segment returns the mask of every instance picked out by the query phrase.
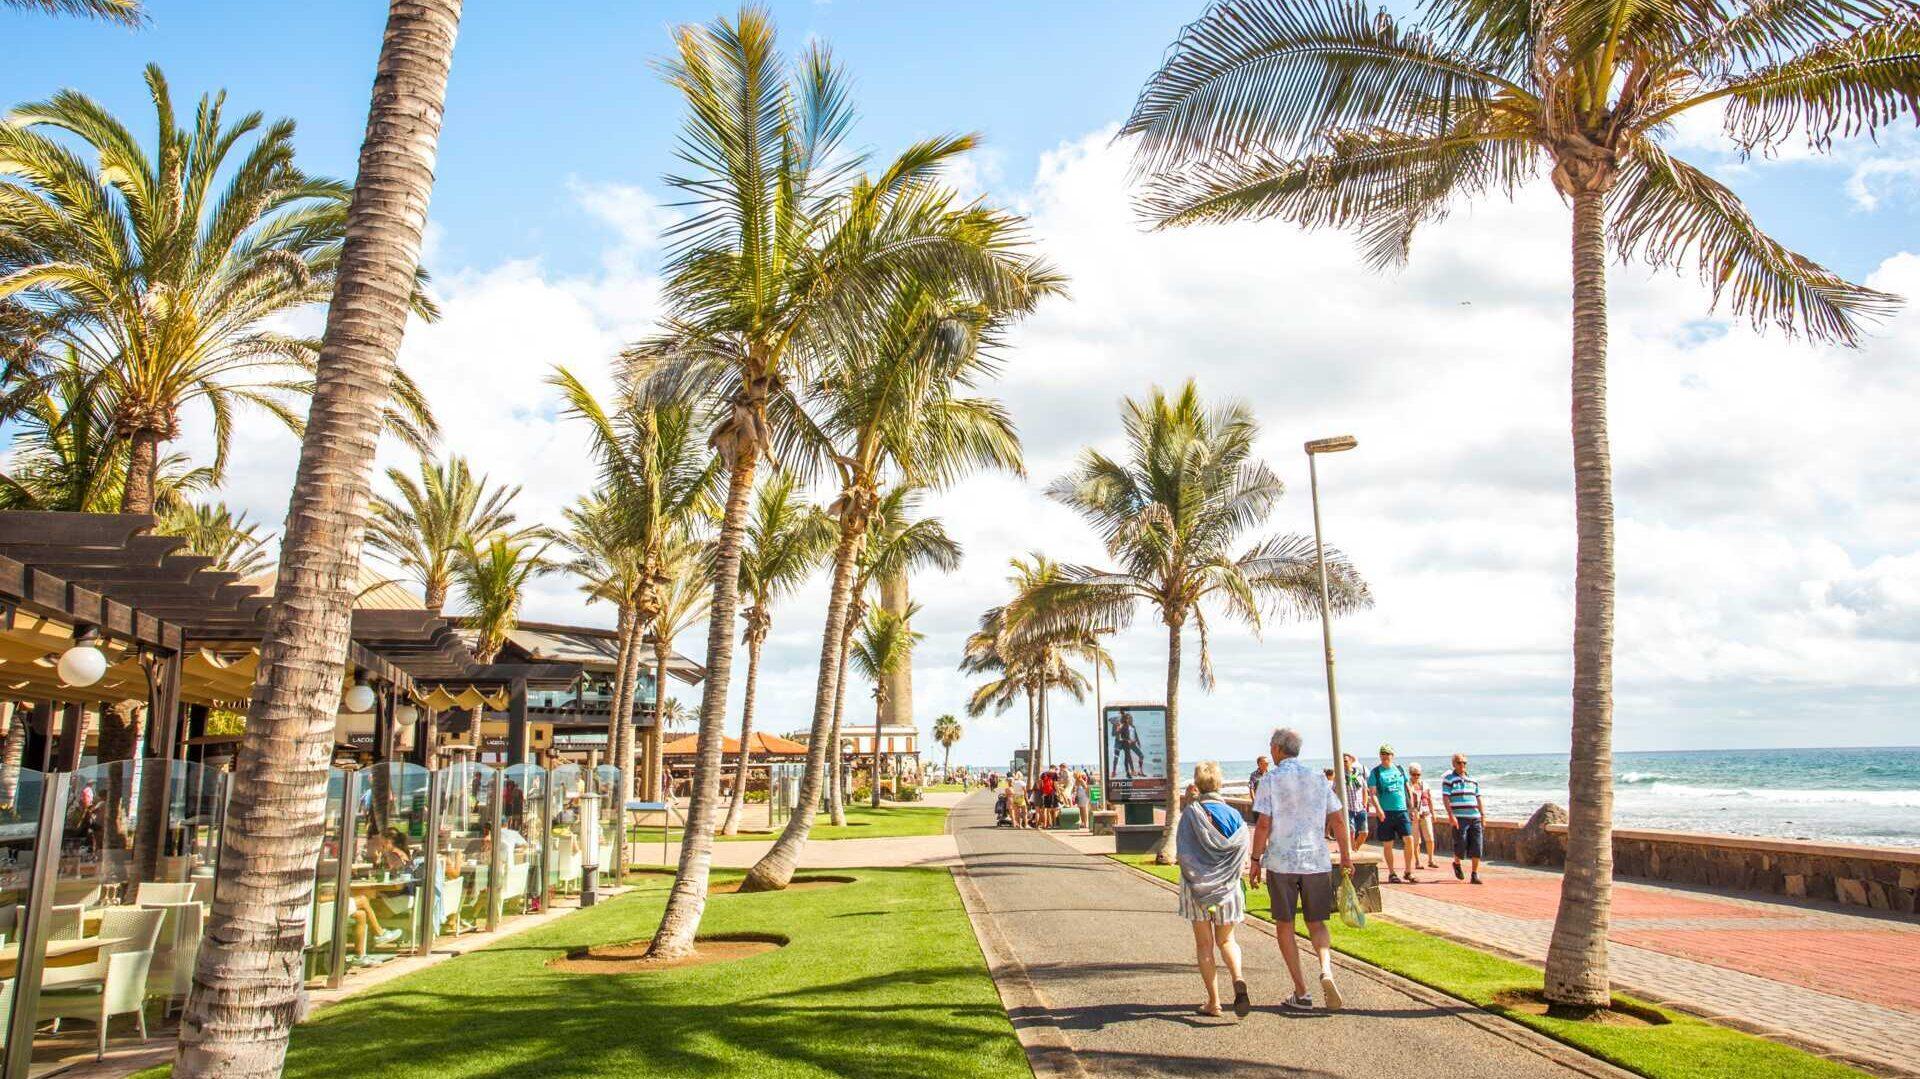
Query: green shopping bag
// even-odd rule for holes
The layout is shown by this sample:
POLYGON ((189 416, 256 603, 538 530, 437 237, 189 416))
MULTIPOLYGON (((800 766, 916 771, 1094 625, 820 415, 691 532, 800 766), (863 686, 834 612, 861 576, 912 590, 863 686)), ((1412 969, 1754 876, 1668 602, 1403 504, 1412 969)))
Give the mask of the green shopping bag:
POLYGON ((1366 921, 1366 914, 1362 906, 1358 891, 1353 882, 1351 868, 1341 868, 1341 880, 1337 890, 1337 904, 1342 921, 1347 925, 1354 928, 1364 928, 1366 921))

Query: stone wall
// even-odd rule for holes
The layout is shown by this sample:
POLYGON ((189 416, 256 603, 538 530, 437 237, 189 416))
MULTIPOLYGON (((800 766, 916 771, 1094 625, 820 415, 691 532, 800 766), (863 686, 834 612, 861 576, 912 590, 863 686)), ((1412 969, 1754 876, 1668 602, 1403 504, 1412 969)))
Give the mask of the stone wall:
MULTIPOLYGON (((1858 907, 1914 914, 1920 906, 1920 850, 1912 850, 1651 830, 1614 829, 1613 842, 1616 876, 1679 884, 1702 885, 1783 897, 1820 899, 1858 907)), ((1565 825, 1547 824, 1528 837, 1523 822, 1489 820, 1484 833, 1488 859, 1558 867, 1565 857, 1565 825)), ((1450 831, 1442 821, 1435 836, 1442 851, 1450 850, 1450 831)))

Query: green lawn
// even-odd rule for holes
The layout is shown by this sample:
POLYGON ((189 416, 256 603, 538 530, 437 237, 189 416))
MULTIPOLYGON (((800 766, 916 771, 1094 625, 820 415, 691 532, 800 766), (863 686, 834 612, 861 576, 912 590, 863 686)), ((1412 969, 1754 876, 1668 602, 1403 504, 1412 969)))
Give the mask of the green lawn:
MULTIPOLYGON (((1489 1010, 1628 1070, 1657 1079, 1743 1079, 1754 1076, 1832 1077, 1861 1075, 1857 1071, 1779 1043, 1623 997, 1621 1001, 1663 1015, 1669 1022, 1649 1027, 1608 1026, 1528 1014, 1503 1007, 1496 999, 1509 992, 1542 989, 1542 973, 1533 967, 1374 917, 1364 929, 1353 929, 1336 920, 1330 924, 1334 949, 1489 1010)), ((1178 867, 1153 865, 1151 856, 1113 856, 1171 882, 1178 879, 1178 867)), ((1270 895, 1263 889, 1247 893, 1249 913, 1271 923, 1270 895)))
MULTIPOLYGON (((809 836, 813 840, 937 835, 945 832, 946 807, 906 805, 884 805, 877 809, 863 804, 846 808, 847 825, 840 827, 832 826, 825 814, 818 815, 809 836)), ((771 834, 743 832, 733 836, 717 836, 722 841, 767 840, 771 834)))
POLYGON ((925 786, 921 789, 926 792, 951 793, 965 793, 969 788, 959 783, 939 783, 925 786))
POLYGON ((670 878, 640 878, 639 891, 390 983, 328 1009, 295 1031, 285 1074, 290 1079, 534 1076, 768 1076, 939 1077, 1026 1074, 1026 1060, 1005 1015, 952 882, 946 870, 862 870, 849 871, 857 883, 809 891, 713 896, 707 908, 702 934, 773 933, 790 938, 785 948, 723 964, 642 974, 574 975, 549 971, 543 964, 577 946, 645 939, 656 926, 670 878))

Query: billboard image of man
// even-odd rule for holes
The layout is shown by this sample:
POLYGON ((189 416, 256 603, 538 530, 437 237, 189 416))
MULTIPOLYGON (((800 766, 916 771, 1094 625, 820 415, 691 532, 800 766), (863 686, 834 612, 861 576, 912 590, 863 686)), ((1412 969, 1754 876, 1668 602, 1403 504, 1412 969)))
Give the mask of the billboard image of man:
POLYGON ((1144 771, 1144 759, 1137 729, 1130 711, 1123 709, 1112 726, 1114 772, 1129 779, 1140 777, 1144 771))

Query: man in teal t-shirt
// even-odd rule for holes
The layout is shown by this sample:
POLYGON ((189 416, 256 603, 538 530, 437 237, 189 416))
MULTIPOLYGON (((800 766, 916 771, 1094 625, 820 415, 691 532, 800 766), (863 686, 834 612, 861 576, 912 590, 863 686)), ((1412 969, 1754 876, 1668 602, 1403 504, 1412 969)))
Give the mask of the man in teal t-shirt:
POLYGON ((1382 844, 1383 856, 1388 872, 1388 883, 1401 883, 1401 876, 1394 871, 1394 850, 1397 841, 1405 853, 1406 883, 1417 883, 1414 873, 1415 858, 1413 825, 1408 804, 1409 778, 1405 769, 1395 763, 1394 749, 1389 745, 1384 744, 1379 747, 1379 765, 1369 770, 1366 777, 1369 804, 1379 821, 1375 831, 1382 844))

